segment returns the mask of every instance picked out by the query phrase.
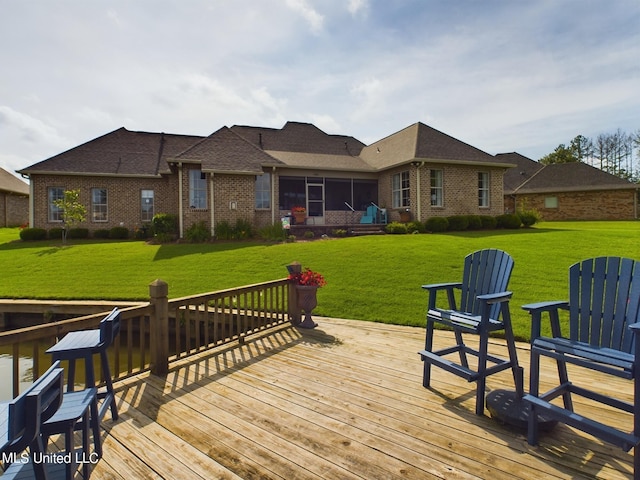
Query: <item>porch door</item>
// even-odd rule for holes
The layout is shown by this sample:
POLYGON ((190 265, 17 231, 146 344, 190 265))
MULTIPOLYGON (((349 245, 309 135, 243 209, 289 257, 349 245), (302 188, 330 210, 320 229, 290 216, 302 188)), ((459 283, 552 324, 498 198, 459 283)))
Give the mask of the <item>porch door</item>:
POLYGON ((307 223, 322 225, 324 224, 324 183, 320 183, 324 180, 322 179, 307 178, 307 207, 308 215, 307 223))

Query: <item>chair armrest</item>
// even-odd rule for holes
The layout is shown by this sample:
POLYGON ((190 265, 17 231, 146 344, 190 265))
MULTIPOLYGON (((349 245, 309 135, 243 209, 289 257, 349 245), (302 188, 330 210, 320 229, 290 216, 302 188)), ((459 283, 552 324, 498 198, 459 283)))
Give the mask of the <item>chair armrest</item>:
POLYGON ((569 310, 569 305, 567 301, 548 301, 546 302, 542 302, 524 305, 522 307, 523 309, 528 311, 531 315, 531 330, 530 341, 532 342, 541 336, 541 321, 543 312, 548 312, 553 337, 561 337, 561 330, 558 312, 559 309, 569 310))
POLYGON ((508 302, 512 296, 512 292, 508 291, 500 292, 488 294, 478 295, 476 298, 481 301, 483 301, 489 304, 493 304, 497 303, 508 302))
POLYGON ((631 324, 628 328, 635 334, 639 334, 640 332, 640 322, 636 322, 638 323, 631 324))
POLYGON ((531 313, 545 312, 546 311, 557 310, 558 308, 567 309, 569 305, 567 301, 549 301, 545 302, 542 302, 523 305, 521 308, 531 313))
POLYGON ((460 288, 462 287, 462 283, 458 282, 453 282, 455 283, 442 283, 434 284, 422 285, 422 288, 429 291, 434 290, 439 290, 456 288, 460 288))
POLYGON ((437 292, 441 290, 446 290, 450 310, 456 310, 456 304, 454 292, 454 288, 461 288, 463 283, 457 282, 454 283, 444 283, 424 285, 422 287, 423 289, 428 290, 429 294, 428 309, 430 310, 435 308, 436 304, 436 300, 437 292))

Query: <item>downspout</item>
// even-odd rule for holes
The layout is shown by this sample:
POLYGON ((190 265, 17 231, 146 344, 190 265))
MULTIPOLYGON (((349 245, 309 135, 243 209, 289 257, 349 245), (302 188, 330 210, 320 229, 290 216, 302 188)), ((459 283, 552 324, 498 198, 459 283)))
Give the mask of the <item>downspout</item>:
POLYGON ((276 224, 276 219, 275 198, 275 176, 276 168, 274 165, 272 168, 271 189, 271 196, 272 224, 276 224))
POLYGON ((179 237, 183 238, 184 221, 183 218, 184 213, 183 204, 183 167, 181 161, 178 165, 178 176, 179 180, 178 185, 178 191, 179 203, 178 201, 179 209, 179 237))
POLYGON ((416 174, 417 192, 416 191, 417 199, 417 203, 416 212, 417 218, 415 219, 422 222, 421 209, 421 179, 420 170, 422 166, 426 163, 423 161, 421 162, 416 162, 416 170, 417 170, 416 174))
POLYGON ((33 183, 35 183, 29 178, 30 182, 29 183, 30 190, 29 201, 29 225, 32 229, 35 225, 34 224, 35 215, 34 210, 34 187, 33 183))
POLYGON ((214 174, 212 171, 210 174, 210 190, 211 194, 210 203, 210 221, 211 225, 210 228, 211 236, 215 238, 215 209, 214 192, 215 194, 214 187, 214 174))

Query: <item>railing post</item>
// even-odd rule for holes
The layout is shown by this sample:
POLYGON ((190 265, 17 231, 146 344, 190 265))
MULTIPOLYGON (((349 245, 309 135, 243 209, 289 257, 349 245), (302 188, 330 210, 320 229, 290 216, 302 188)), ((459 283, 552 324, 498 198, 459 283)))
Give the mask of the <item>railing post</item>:
POLYGON ((290 282, 288 286, 288 312, 289 318, 292 324, 295 325, 299 324, 301 320, 301 312, 298 306, 298 300, 296 287, 294 283, 290 282))
MULTIPOLYGON (((298 325, 301 321, 301 311, 298 305, 298 298, 296 286, 294 282, 290 281, 288 291, 288 312, 290 320, 293 325, 298 325)), ((293 274, 300 273, 302 270, 301 264, 298 262, 293 262, 287 266, 288 274, 293 274)))
POLYGON ((160 279, 157 279, 149 285, 150 298, 150 302, 152 306, 152 312, 150 318, 150 364, 151 373, 160 376, 165 376, 168 372, 169 342, 168 299, 168 284, 160 279))

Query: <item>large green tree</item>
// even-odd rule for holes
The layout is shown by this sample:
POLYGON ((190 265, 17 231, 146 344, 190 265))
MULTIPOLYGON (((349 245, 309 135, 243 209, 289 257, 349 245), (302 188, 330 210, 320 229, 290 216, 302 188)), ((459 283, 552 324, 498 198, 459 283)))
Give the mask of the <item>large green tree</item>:
POLYGON ((551 164, 564 163, 576 162, 578 160, 574 153, 573 149, 571 147, 567 147, 563 144, 560 144, 553 152, 545 156, 540 159, 540 163, 547 165, 551 164))

